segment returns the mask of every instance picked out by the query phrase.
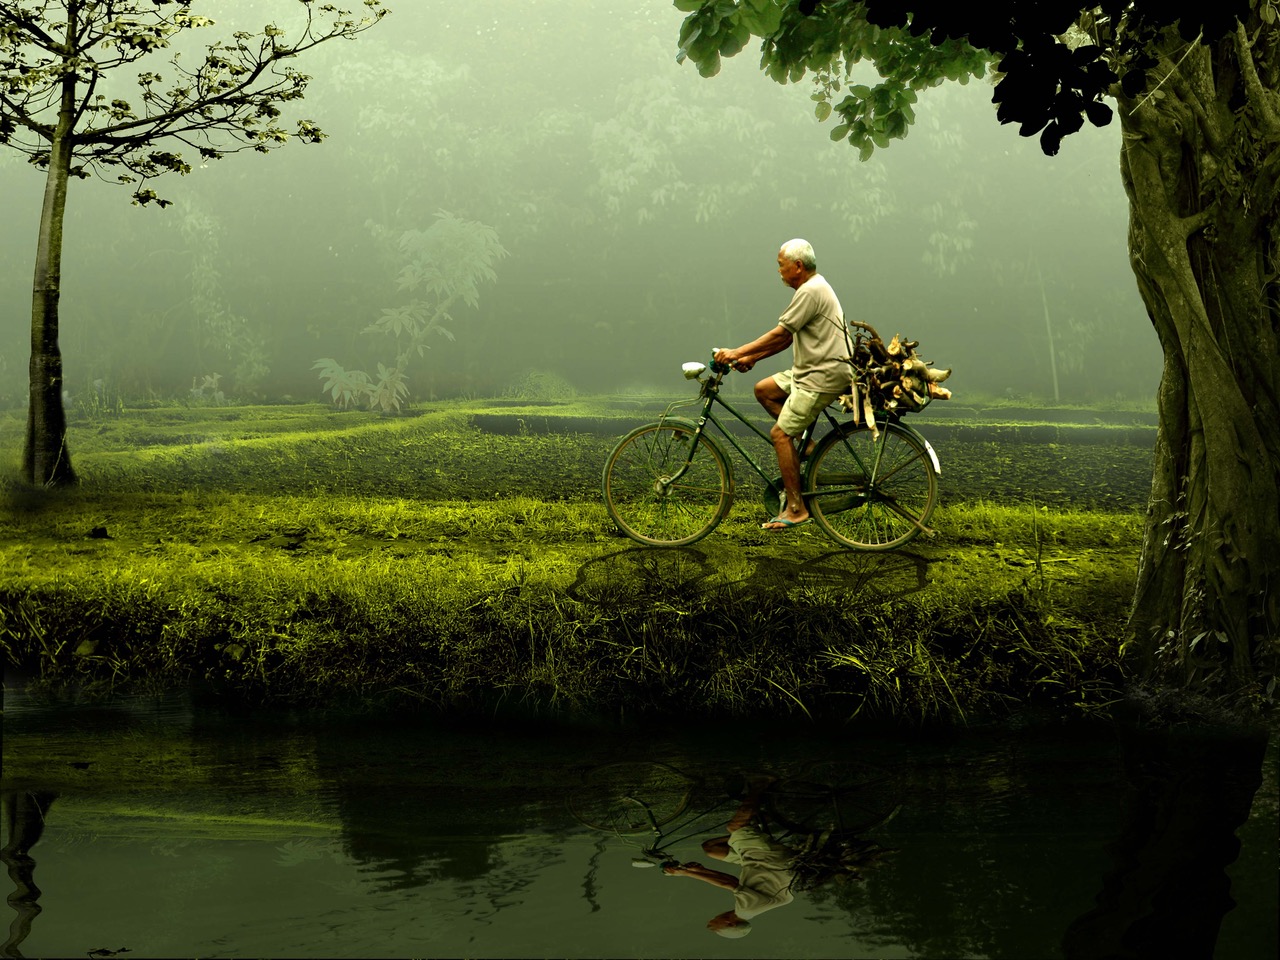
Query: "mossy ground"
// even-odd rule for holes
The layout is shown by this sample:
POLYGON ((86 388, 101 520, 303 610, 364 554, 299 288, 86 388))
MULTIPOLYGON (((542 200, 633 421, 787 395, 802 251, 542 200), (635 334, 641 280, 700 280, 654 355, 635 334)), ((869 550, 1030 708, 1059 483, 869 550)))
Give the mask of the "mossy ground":
MULTIPOLYGON (((729 716, 776 715, 921 721, 987 718, 1038 707, 1073 715, 1107 703, 1123 679, 1117 641, 1133 582, 1141 517, 1134 509, 1080 509, 1070 501, 1100 479, 1056 480, 1036 497, 1035 454, 1077 464, 1082 452, 1011 451, 1008 464, 975 450, 960 471, 961 450, 943 452, 943 504, 933 518, 937 535, 885 556, 848 553, 811 528, 781 536, 759 531, 760 507, 742 494, 725 524, 692 548, 646 549, 617 536, 599 500, 599 472, 614 437, 594 434, 485 434, 471 424, 476 404, 447 403, 392 419, 319 407, 162 408, 73 423, 69 444, 83 483, 57 495, 6 484, 0 525, 0 640, 9 664, 42 681, 106 689, 143 684, 190 684, 236 702, 397 706, 591 716, 655 712, 729 716), (991 482, 1032 493, 1003 504, 947 485, 956 474, 983 475, 991 482)), ((621 405, 579 400, 554 410, 530 406, 529 414, 617 417, 619 436, 636 416, 621 405)), ((3 449, 20 450, 21 421, 0 421, 3 449)), ((1124 458, 1099 455, 1113 470, 1124 458)))

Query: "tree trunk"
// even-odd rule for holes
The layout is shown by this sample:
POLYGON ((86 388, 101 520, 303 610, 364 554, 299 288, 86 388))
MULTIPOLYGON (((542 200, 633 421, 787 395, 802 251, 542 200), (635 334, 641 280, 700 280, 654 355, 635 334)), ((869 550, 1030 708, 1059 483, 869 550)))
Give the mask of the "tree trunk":
POLYGON ((19 946, 30 934, 33 921, 43 911, 38 901, 42 893, 34 881, 35 862, 30 853, 31 847, 40 839, 47 821, 47 813, 59 794, 51 791, 28 791, 6 790, 0 797, 0 810, 3 816, 5 840, 0 852, 0 860, 5 864, 13 889, 7 896, 7 903, 17 915, 10 924, 8 936, 0 946, 0 957, 22 957, 19 946))
POLYGON ((1280 123, 1277 119, 1278 29, 1259 22, 1212 47, 1188 46, 1172 32, 1142 96, 1119 99, 1123 138, 1121 170, 1130 205, 1130 257, 1142 296, 1164 350, 1153 482, 1126 647, 1137 654, 1143 677, 1155 686, 1204 695, 1237 707, 1253 702, 1261 680, 1275 682, 1280 615, 1280 320, 1276 290, 1277 182, 1280 171, 1280 123), (1264 65, 1266 73, 1260 80, 1254 63, 1264 65))
POLYGON ((52 137, 33 280, 29 401, 23 468, 28 483, 46 486, 62 486, 76 482, 66 442, 66 419, 63 404, 63 378, 62 359, 58 343, 63 223, 72 152, 72 128, 75 117, 75 73, 69 70, 63 80, 59 120, 52 137))

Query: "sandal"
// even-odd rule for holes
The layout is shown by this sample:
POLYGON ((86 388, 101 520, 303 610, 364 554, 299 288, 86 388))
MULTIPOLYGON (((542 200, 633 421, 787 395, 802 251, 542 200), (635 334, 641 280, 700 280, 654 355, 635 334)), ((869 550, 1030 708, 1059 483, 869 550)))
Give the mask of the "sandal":
POLYGON ((770 532, 780 532, 804 525, 810 522, 812 518, 808 517, 797 521, 791 521, 779 515, 773 519, 761 525, 761 529, 770 532), (775 527, 771 525, 776 524, 782 525, 775 527))

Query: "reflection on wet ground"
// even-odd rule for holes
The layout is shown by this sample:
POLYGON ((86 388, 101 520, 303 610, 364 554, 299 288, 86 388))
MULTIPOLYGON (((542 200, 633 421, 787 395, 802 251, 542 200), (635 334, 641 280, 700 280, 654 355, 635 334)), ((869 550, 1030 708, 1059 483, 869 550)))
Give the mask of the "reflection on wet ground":
MULTIPOLYGON (((411 956, 1058 957, 1068 930, 1087 937, 1121 892, 1162 860, 1130 844, 1133 799, 1114 732, 991 731, 941 737, 804 732, 749 725, 688 730, 554 730, 541 726, 464 729, 436 724, 276 715, 235 716, 196 708, 181 698, 92 706, 40 705, 13 691, 6 693, 3 800, 11 916, 5 956, 411 956), (748 942, 714 935, 716 927, 741 932, 725 915, 750 922, 748 942)), ((1217 957, 1275 955, 1276 758, 1273 745, 1235 864, 1206 872, 1209 888, 1219 879, 1237 904, 1221 921, 1217 957)))

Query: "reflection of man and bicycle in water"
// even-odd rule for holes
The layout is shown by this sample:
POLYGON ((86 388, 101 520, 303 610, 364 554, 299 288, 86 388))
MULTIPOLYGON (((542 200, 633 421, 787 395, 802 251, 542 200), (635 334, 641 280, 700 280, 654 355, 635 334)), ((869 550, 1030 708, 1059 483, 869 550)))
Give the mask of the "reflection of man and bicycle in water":
POLYGON ((892 851, 869 836, 895 816, 900 808, 899 786, 890 770, 855 761, 824 761, 807 764, 789 775, 729 775, 719 788, 662 760, 609 762, 586 770, 568 796, 569 810, 581 823, 639 847, 633 866, 659 868, 664 876, 698 880, 730 893, 733 905, 710 918, 706 928, 722 937, 745 937, 755 917, 793 901, 796 894, 825 885, 859 879, 892 851), (675 851, 699 837, 704 855, 740 867, 737 875, 692 860, 682 861, 675 851))

